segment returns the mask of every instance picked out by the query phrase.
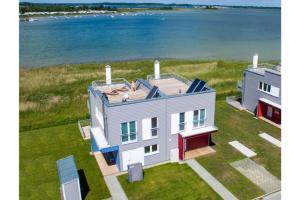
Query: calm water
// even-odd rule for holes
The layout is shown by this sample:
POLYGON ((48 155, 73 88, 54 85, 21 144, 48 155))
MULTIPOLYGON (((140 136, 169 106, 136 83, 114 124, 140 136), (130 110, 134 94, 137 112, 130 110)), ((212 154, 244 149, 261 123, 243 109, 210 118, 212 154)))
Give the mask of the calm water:
POLYGON ((281 25, 280 18, 281 14, 279 9, 236 9, 229 8, 221 10, 175 11, 139 13, 135 15, 105 15, 74 17, 46 17, 34 22, 20 22, 20 67, 29 67, 42 66, 66 63, 75 63, 120 60, 152 58, 178 58, 201 59, 250 59, 254 52, 259 53, 261 59, 267 60, 272 59, 280 60, 281 25))

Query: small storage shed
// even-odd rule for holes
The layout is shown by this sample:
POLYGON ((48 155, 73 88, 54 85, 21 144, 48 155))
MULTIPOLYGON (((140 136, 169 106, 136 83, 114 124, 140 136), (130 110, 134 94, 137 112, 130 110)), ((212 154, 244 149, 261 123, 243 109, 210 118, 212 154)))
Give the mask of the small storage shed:
POLYGON ((143 170, 142 163, 136 163, 128 165, 128 181, 131 183, 137 181, 142 181, 144 178, 143 174, 143 170))
POLYGON ((57 161, 58 175, 59 175, 60 185, 61 195, 63 200, 81 200, 81 194, 79 178, 78 172, 75 163, 74 157, 75 156, 71 155, 69 156, 64 158, 57 161))

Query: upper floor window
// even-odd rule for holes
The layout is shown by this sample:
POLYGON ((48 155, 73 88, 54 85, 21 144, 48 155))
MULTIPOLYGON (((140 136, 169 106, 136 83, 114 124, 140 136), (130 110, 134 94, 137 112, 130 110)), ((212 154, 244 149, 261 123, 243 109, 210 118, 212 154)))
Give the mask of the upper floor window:
POLYGON ((276 97, 279 97, 279 88, 276 87, 266 83, 260 81, 258 85, 258 90, 262 91, 276 97))
POLYGON ((136 141, 137 139, 136 126, 136 122, 134 121, 130 121, 132 122, 127 122, 121 123, 121 139, 122 143, 126 143, 132 141, 136 141))
POLYGON ((181 131, 185 130, 185 113, 183 112, 179 114, 179 131, 181 131))
POLYGON ((151 117, 151 136, 153 137, 157 137, 158 135, 158 124, 157 117, 153 117, 152 119, 151 117))
POLYGON ((195 128, 204 126, 206 115, 206 111, 205 109, 201 109, 199 110, 195 110, 193 116, 193 127, 195 128))

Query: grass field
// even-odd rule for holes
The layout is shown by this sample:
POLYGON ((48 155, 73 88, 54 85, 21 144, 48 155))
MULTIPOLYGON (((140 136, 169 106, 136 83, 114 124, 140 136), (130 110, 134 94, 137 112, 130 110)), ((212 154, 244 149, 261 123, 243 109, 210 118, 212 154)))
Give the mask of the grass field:
MULTIPOLYGON (((73 64, 46 68, 20 69, 20 199, 59 199, 59 186, 56 165, 56 160, 71 154, 75 156, 77 167, 84 172, 89 188, 86 198, 91 199, 108 198, 110 194, 106 187, 100 171, 94 158, 88 154, 90 150, 89 142, 82 141, 76 122, 80 119, 85 119, 89 117, 86 102, 88 97, 87 88, 93 80, 105 79, 104 64, 73 64)), ((233 169, 229 164, 244 157, 227 144, 230 140, 237 139, 252 149, 258 154, 254 160, 265 167, 276 176, 280 178, 280 150, 275 148, 256 135, 260 129, 280 139, 280 130, 273 127, 264 122, 255 120, 249 113, 238 111, 231 108, 224 103, 225 96, 238 94, 236 87, 236 81, 242 79, 243 72, 249 63, 244 61, 201 61, 179 60, 166 60, 161 62, 161 73, 177 73, 189 79, 196 77, 205 80, 217 91, 216 118, 216 124, 219 128, 219 132, 214 137, 217 153, 212 156, 199 158, 198 161, 203 165, 240 199, 248 199, 261 195, 262 191, 233 169)), ((113 78, 123 77, 130 81, 139 78, 145 78, 149 74, 153 74, 153 60, 148 60, 120 62, 111 63, 113 78)), ((160 188, 153 186, 151 180, 146 179, 146 184, 137 184, 137 188, 144 190, 148 187, 154 192, 144 194, 150 198, 159 198, 164 192, 159 192, 160 188), (157 197, 153 193, 157 190, 157 197)), ((189 170, 184 167, 166 165, 166 169, 171 168, 176 173, 190 175, 189 170)), ((180 185, 181 176, 172 178, 162 173, 163 178, 154 180, 163 184, 165 180, 171 180, 176 182, 180 185)), ((123 182, 127 177, 120 178, 129 196, 135 198, 131 193, 135 191, 123 182)), ((162 191, 178 192, 174 184, 168 184, 162 191)), ((201 194, 194 189, 190 197, 192 199, 201 194)), ((155 172, 148 169, 149 176, 154 176, 155 172)), ((203 181, 197 178, 196 184, 201 185, 203 181)), ((184 188, 186 192, 192 188, 184 188)))
POLYGON ((169 163, 144 170, 145 179, 140 182, 128 183, 127 179, 128 175, 126 174, 119 176, 118 178, 125 192, 129 199, 134 200, 145 199, 149 200, 160 199, 190 199, 213 200, 222 199, 219 195, 210 188, 188 165, 184 164, 171 164, 169 163))
POLYGON ((267 169, 267 170, 280 179, 281 173, 281 153, 280 148, 272 145, 258 136, 259 131, 263 131, 271 135, 276 138, 280 139, 281 135, 279 129, 263 121, 259 120, 253 118, 253 115, 244 111, 239 111, 232 108, 223 101, 218 101, 216 105, 216 125, 219 127, 219 131, 213 137, 213 141, 217 144, 213 147, 217 150, 215 154, 205 157, 199 157, 197 160, 233 193, 240 199, 251 199, 263 194, 261 190, 244 177, 232 167, 228 164, 232 162, 245 158, 241 153, 227 143, 236 139, 258 154, 254 157, 252 159, 267 169))
POLYGON ((89 141, 84 141, 79 132, 77 124, 69 124, 60 126, 22 132, 20 134, 20 199, 26 199, 31 200, 36 199, 51 200, 60 198, 59 189, 59 181, 57 171, 56 161, 59 159, 69 155, 74 155, 77 167, 80 172, 80 175, 84 174, 82 181, 83 195, 88 199, 102 199, 110 197, 110 194, 106 186, 101 173, 94 157, 89 155, 90 147, 89 141))

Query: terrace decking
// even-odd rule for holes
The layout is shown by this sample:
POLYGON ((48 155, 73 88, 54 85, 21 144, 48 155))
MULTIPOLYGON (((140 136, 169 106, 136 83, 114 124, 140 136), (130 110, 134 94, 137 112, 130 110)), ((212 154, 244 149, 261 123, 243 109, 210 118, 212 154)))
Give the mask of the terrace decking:
POLYGON ((147 94, 146 91, 142 90, 143 89, 138 89, 134 91, 130 88, 124 83, 123 84, 119 84, 107 85, 99 87, 98 88, 101 92, 106 94, 110 103, 113 103, 122 102, 124 95, 128 95, 128 98, 130 98, 126 101, 143 99, 145 98, 147 94))
POLYGON ((188 89, 188 85, 181 81, 175 78, 167 78, 163 79, 157 79, 159 80, 153 79, 149 80, 150 84, 153 85, 157 86, 161 91, 167 95, 174 95, 182 93, 186 93, 187 89, 188 89))
POLYGON ((184 156, 185 160, 187 160, 192 159, 197 157, 206 155, 211 154, 217 152, 214 149, 209 146, 208 147, 204 147, 192 150, 186 151, 184 156))

